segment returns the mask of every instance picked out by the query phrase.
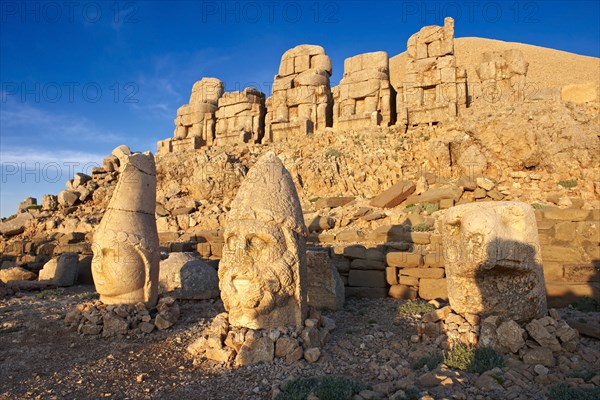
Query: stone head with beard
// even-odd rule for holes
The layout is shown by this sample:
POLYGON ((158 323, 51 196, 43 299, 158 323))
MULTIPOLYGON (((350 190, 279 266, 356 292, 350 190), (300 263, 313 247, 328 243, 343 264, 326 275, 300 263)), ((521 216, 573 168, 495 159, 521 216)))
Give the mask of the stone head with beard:
POLYGON ((229 323, 233 326, 257 329, 267 329, 288 325, 301 326, 307 314, 306 289, 306 256, 305 245, 306 229, 299 200, 291 176, 277 156, 271 151, 260 158, 241 185, 228 215, 224 234, 225 244, 219 268, 220 289, 225 308, 229 313, 229 323))

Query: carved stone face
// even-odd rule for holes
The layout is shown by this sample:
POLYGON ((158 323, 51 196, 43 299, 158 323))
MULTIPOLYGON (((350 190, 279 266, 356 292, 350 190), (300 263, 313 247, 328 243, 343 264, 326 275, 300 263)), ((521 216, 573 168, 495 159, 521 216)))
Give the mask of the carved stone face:
POLYGON ((284 307, 295 294, 296 290, 296 279, 293 268, 298 259, 293 255, 297 248, 289 239, 282 229, 273 224, 256 221, 237 221, 229 226, 225 234, 225 244, 219 269, 222 297, 226 308, 230 314, 230 321, 236 325, 260 328, 263 321, 278 317, 268 315, 278 307, 284 307))
POLYGON ((127 300, 131 298, 144 298, 144 288, 147 279, 143 260, 138 250, 129 243, 116 240, 101 240, 95 242, 93 250, 94 254, 92 265, 92 271, 97 292, 101 295, 101 300, 106 303, 111 303, 128 302, 127 300))

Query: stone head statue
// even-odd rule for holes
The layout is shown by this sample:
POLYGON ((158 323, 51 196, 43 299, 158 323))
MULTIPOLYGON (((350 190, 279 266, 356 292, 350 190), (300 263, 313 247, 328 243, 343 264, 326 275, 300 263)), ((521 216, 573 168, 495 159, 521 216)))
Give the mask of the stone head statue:
POLYGON ((300 326, 305 318, 307 309, 305 284, 306 264, 305 244, 306 230, 299 200, 291 176, 277 156, 272 151, 261 158, 250 171, 232 203, 224 234, 225 244, 219 270, 221 294, 231 325, 256 329, 265 329, 287 325, 300 326))
POLYGON ((160 258, 158 237, 155 219, 156 195, 156 169, 153 155, 149 153, 133 153, 125 146, 120 146, 113 151, 113 155, 118 156, 120 173, 116 187, 103 218, 94 234, 92 269, 95 287, 100 296, 100 300, 106 304, 133 304, 142 302, 151 308, 156 304, 158 293, 158 272, 160 258))

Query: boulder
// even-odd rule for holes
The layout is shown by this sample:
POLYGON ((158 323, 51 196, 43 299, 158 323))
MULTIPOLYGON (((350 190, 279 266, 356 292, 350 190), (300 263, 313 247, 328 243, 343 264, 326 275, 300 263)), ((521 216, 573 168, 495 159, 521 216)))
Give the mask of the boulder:
POLYGON ((449 209, 445 216, 443 223, 447 286, 450 304, 454 310, 460 314, 468 313, 480 315, 484 318, 490 315, 495 315, 518 322, 524 322, 547 315, 546 295, 537 228, 534 210, 530 205, 519 202, 485 202, 460 205, 449 209))
POLYGON ((7 283, 11 281, 34 280, 37 278, 36 274, 32 272, 20 267, 15 266, 8 268, 4 269, 0 269, 0 281, 7 283))
POLYGON ((73 190, 65 190, 61 192, 60 192, 58 196, 58 203, 64 207, 68 207, 72 206, 76 203, 80 196, 80 193, 73 190))
POLYGON ((404 201, 415 191, 416 187, 413 182, 407 181, 401 181, 394 184, 394 185, 371 200, 370 205, 375 207, 386 208, 390 208, 394 207, 398 205, 404 201))
POLYGON ((180 299, 186 299, 203 300, 219 297, 219 286, 217 271, 210 265, 196 257, 191 253, 171 253, 167 259, 161 260, 159 271, 159 294, 169 293, 173 296, 180 299))
POLYGON ((15 217, 11 219, 0 223, 0 234, 7 236, 11 236, 19 234, 24 232, 27 222, 35 218, 29 213, 20 213, 15 217))
POLYGON ((79 267, 78 263, 79 257, 77 253, 62 253, 59 258, 55 258, 47 262, 39 273, 39 281, 42 281, 56 285, 65 287, 74 285, 78 276, 79 267))
POLYGON ((337 270, 326 252, 307 251, 307 294, 308 304, 317 309, 339 310, 343 308, 345 297, 344 284, 337 270))

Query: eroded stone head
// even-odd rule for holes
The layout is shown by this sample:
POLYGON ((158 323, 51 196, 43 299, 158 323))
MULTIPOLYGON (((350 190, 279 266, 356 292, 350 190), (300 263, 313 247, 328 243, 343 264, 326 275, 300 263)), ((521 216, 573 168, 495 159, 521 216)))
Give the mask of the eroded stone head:
POLYGON ((156 171, 152 153, 131 153, 126 146, 120 146, 112 152, 120 161, 120 173, 118 182, 105 214, 94 235, 92 271, 97 292, 100 294, 100 300, 107 304, 133 304, 142 302, 149 306, 154 306, 157 300, 158 270, 160 259, 158 237, 155 219, 156 195, 156 171))
POLYGON ((227 218, 227 224, 224 235, 225 245, 219 269, 220 287, 225 307, 228 311, 231 325, 256 329, 265 329, 287 325, 301 326, 307 310, 305 289, 303 285, 306 271, 305 250, 306 229, 299 200, 291 177, 275 153, 269 152, 261 158, 251 170, 239 190, 227 218))

